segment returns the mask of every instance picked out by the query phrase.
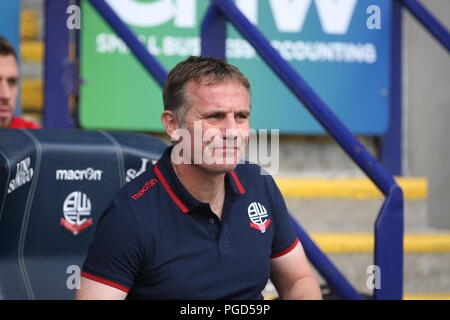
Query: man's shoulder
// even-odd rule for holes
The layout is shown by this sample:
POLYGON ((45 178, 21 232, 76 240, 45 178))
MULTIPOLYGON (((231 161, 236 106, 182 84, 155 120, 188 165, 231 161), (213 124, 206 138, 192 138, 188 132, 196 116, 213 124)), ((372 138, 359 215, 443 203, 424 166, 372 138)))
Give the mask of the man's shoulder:
POLYGON ((158 183, 157 179, 152 166, 138 176, 132 180, 126 183, 118 192, 114 198, 128 203, 132 203, 141 198, 145 195, 146 197, 151 196, 152 192, 150 192, 158 183))
POLYGON ((130 219, 134 219, 140 228, 143 226, 155 225, 159 219, 160 209, 160 194, 157 190, 160 183, 156 179, 152 166, 140 175, 124 185, 123 187, 119 189, 110 202, 110 207, 114 207, 115 211, 120 212, 127 217, 125 220, 130 219), (148 224, 150 220, 152 223, 148 224))
POLYGON ((31 121, 26 120, 20 117, 16 117, 16 116, 12 118, 9 128, 14 129, 40 129, 40 126, 37 124, 31 121))

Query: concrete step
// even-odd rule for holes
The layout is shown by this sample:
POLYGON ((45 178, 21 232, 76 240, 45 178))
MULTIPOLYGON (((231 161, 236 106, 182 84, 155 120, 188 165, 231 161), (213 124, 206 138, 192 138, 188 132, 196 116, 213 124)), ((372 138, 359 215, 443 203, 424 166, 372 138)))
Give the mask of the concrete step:
MULTIPOLYGON (((352 199, 322 198, 310 199, 285 197, 287 207, 292 215, 301 225, 306 230, 311 233, 342 233, 346 232, 355 233, 372 233, 374 230, 374 223, 383 203, 383 199, 372 199, 366 200, 352 199)), ((404 217, 405 233, 440 233, 447 231, 428 227, 427 207, 427 203, 426 199, 418 200, 410 200, 406 199, 404 203, 404 217)))
MULTIPOLYGON (((423 295, 438 294, 445 295, 450 294, 450 233, 444 234, 406 234, 404 240, 404 289, 405 295, 423 295)), ((369 266, 374 264, 373 243, 373 234, 310 234, 313 239, 335 265, 360 293, 371 295, 371 291, 367 285, 367 281, 370 275, 367 270, 369 266)), ((326 281, 316 273, 322 284, 326 281)))
POLYGON ((33 78, 25 78, 22 82, 22 89, 21 93, 22 107, 25 112, 42 112, 43 98, 43 82, 41 79, 33 78))
POLYGON ((44 0, 20 0, 22 10, 23 9, 32 9, 38 12, 42 12, 43 10, 44 0))
POLYGON ((22 39, 42 39, 43 35, 44 17, 43 18, 44 10, 44 0, 20 0, 20 6, 21 10, 20 15, 20 33, 22 39))
POLYGON ((43 6, 44 2, 41 0, 20 0, 21 9, 20 16, 20 32, 21 40, 20 49, 22 76, 21 100, 23 113, 24 118, 40 123, 42 117, 43 95, 43 60, 44 56, 43 31, 43 6))
MULTIPOLYGON (((39 19, 39 15, 41 11, 36 8, 25 8, 23 2, 21 5, 22 9, 20 13, 20 35, 22 39, 36 39, 40 37, 41 31, 41 19, 39 19)), ((36 3, 36 1, 33 2, 36 3)))
MULTIPOLYGON (((383 198, 360 198, 338 197, 328 198, 314 197, 304 198, 294 197, 287 195, 285 199, 289 210, 294 217, 309 234, 315 242, 356 289, 361 293, 368 295, 373 294, 367 286, 368 277, 367 268, 373 264, 374 223, 383 202, 383 198)), ((427 198, 421 196, 416 199, 405 199, 404 207, 405 221, 404 256, 404 299, 450 299, 450 230, 429 228, 427 218, 427 198)), ((273 297, 277 295, 273 286, 269 283, 264 292, 265 297, 273 297)), ((321 284, 325 284, 324 279, 316 272, 317 277, 321 284)))
POLYGON ((44 58, 44 46, 45 48, 43 41, 39 40, 26 40, 22 39, 20 46, 20 52, 22 60, 26 63, 31 62, 38 62, 42 63, 44 58))
MULTIPOLYGON (((430 254, 405 254, 404 261, 404 291, 405 295, 418 294, 450 294, 450 272, 449 268, 450 262, 450 253, 432 253, 430 254)), ((328 256, 335 265, 353 285, 360 293, 371 294, 372 291, 367 287, 367 281, 370 275, 367 271, 368 266, 373 265, 373 254, 369 253, 355 253, 351 254, 330 254, 328 256)), ((319 276, 320 282, 325 281, 319 276)))
MULTIPOLYGON (((439 244, 431 245, 425 241, 421 245, 415 244, 419 248, 427 248, 422 251, 414 252, 411 248, 405 252, 404 261, 404 277, 403 281, 404 299, 440 299, 450 300, 450 253, 448 245, 450 242, 450 234, 446 234, 446 240, 447 248, 438 251, 439 244)), ((327 256, 344 276, 359 293, 370 296, 372 295, 372 291, 367 283, 371 274, 368 268, 374 264, 373 252, 356 252, 351 249, 347 250, 342 247, 334 253, 328 252, 327 256)), ((270 280, 263 293, 264 297, 270 299, 277 297, 276 291, 270 280)), ((321 286, 327 284, 319 273, 314 269, 315 274, 321 286)), ((327 252, 327 245, 324 245, 320 240, 316 243, 327 252)), ((332 247, 340 247, 336 242, 332 247)), ((313 239, 317 239, 312 235, 313 239)), ((381 277, 383 276, 381 269, 381 277)))

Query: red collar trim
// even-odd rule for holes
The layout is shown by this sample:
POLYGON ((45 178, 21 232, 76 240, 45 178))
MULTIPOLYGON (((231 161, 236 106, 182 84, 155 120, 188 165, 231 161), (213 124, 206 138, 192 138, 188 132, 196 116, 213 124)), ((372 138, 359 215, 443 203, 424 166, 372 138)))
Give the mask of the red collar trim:
POLYGON ((162 174, 158 166, 158 163, 155 163, 154 167, 154 171, 161 183, 164 187, 172 199, 178 206, 182 211, 183 213, 187 213, 189 211, 186 207, 176 195, 168 184, 166 180, 162 174))
MULTIPOLYGON (((159 180, 172 199, 182 211, 183 213, 187 213, 189 211, 179 198, 174 192, 167 182, 165 178, 160 170, 158 166, 158 161, 154 166, 154 171, 159 180)), ((240 194, 244 194, 246 192, 244 188, 239 179, 234 171, 231 171, 230 173, 233 179, 240 194)))
POLYGON ((234 170, 230 172, 230 173, 233 178, 238 189, 241 194, 244 194, 246 192, 240 181, 237 176, 234 170))

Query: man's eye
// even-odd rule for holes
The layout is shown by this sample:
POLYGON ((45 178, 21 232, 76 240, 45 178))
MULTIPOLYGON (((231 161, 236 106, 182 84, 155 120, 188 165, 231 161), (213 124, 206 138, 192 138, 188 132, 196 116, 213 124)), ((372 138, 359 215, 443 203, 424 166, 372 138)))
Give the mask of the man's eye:
POLYGON ((18 82, 18 79, 12 78, 8 79, 7 81, 10 87, 11 86, 16 86, 18 82))
POLYGON ((248 115, 246 114, 238 114, 237 117, 239 119, 247 119, 248 117, 248 115))

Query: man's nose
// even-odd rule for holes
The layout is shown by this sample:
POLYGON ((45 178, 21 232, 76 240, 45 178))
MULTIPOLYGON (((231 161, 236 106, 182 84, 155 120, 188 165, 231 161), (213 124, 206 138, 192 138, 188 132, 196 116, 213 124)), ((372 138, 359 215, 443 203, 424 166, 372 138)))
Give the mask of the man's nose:
POLYGON ((225 124, 223 130, 223 137, 225 140, 234 141, 238 139, 240 135, 239 127, 234 115, 233 116, 232 114, 227 116, 225 120, 225 124))
POLYGON ((8 84, 7 81, 4 80, 0 80, 0 99, 5 100, 9 100, 11 97, 12 92, 11 89, 8 84))
POLYGON ((229 129, 234 130, 232 129, 237 129, 238 127, 235 117, 233 114, 228 114, 225 119, 225 124, 224 128, 225 130, 229 129))

